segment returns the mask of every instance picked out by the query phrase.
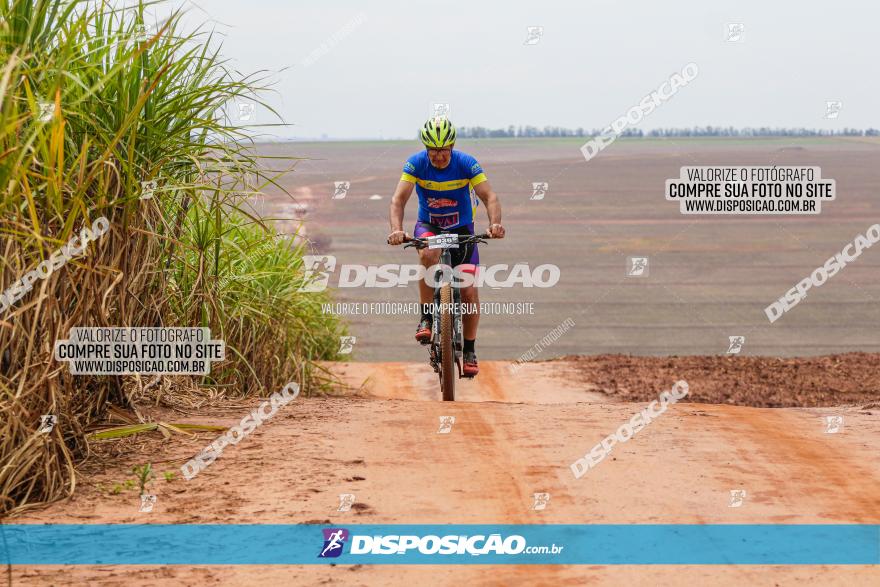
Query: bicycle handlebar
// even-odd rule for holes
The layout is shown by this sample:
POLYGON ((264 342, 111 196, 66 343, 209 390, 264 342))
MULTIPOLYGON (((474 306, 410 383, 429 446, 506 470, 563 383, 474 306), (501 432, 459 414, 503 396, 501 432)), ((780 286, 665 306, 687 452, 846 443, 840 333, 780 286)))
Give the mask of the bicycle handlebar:
MULTIPOLYGON (((459 244, 483 243, 492 238, 488 233, 483 233, 476 235, 458 235, 459 239, 459 244)), ((407 237, 404 239, 404 243, 409 243, 404 245, 404 248, 415 247, 413 248, 421 249, 428 246, 428 239, 419 237, 407 237)), ((448 233, 452 235, 456 233, 448 233)))

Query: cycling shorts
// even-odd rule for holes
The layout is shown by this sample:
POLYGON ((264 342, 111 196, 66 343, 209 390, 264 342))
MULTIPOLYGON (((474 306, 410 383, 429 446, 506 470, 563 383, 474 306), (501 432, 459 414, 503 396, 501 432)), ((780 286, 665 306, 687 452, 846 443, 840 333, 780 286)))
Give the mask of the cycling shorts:
MULTIPOLYGON (((450 249, 450 253, 452 258, 452 268, 461 266, 461 271, 474 274, 479 263, 478 247, 476 243, 471 243, 466 245, 460 245, 458 249, 450 249)), ((439 227, 419 220, 414 227, 413 236, 418 238, 422 238, 439 234, 444 231, 439 227)), ((456 233, 462 235, 474 235, 474 224, 472 223, 467 225, 452 229, 447 229, 446 232, 456 233)))

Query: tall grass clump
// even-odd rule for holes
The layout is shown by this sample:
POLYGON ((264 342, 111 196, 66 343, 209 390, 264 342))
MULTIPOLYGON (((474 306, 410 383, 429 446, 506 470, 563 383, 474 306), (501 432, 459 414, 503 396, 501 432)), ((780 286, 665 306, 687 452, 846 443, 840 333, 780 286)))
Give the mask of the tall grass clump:
POLYGON ((109 230, 44 279, 37 279, 29 292, 0 313, 0 515, 20 511, 70 494, 75 488, 75 462, 89 451, 84 433, 104 416, 109 403, 130 407, 133 400, 120 377, 69 375, 67 364, 53 361, 53 345, 75 326, 204 326, 227 343, 226 361, 213 364, 211 376, 195 379, 194 384, 241 396, 279 389, 289 381, 298 381, 306 394, 322 382, 314 360, 335 356, 341 325, 321 313, 322 294, 302 293, 304 241, 294 234, 282 239, 244 207, 245 198, 276 183, 285 162, 256 156, 248 130, 233 124, 223 111, 243 99, 270 109, 260 98, 266 88, 264 76, 242 77, 227 66, 209 32, 181 30, 179 11, 145 28, 145 4, 121 9, 104 0, 0 0, 0 292, 4 291, 101 216, 109 221, 109 230), (50 433, 38 433, 42 414, 57 414, 58 423, 50 433), (152 197, 142 188, 156 182, 152 197))

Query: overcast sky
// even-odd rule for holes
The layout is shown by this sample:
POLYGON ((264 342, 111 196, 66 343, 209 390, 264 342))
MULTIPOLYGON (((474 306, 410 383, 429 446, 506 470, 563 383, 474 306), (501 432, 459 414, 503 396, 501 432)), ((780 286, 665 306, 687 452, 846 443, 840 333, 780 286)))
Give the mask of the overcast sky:
MULTIPOLYGON (((708 2, 704 0, 555 2, 486 0, 431 2, 404 0, 297 2, 289 0, 197 0, 198 9, 183 0, 168 0, 171 5, 188 4, 187 24, 209 20, 224 37, 224 53, 241 71, 274 70, 278 95, 269 97, 291 127, 275 133, 291 138, 412 138, 435 102, 451 104, 450 118, 456 125, 498 127, 521 125, 599 128, 607 125, 690 61, 699 65, 699 76, 639 124, 642 129, 715 125, 831 128, 880 126, 876 108, 880 82, 876 74, 878 5, 860 0, 821 2, 746 0, 708 2), (528 26, 543 26, 543 35, 536 44, 525 44, 528 26), (826 101, 842 102, 837 119, 826 119, 826 101), (728 41, 729 23, 743 24, 740 41, 728 41)), ((270 121, 263 111, 255 113, 255 121, 270 121)))

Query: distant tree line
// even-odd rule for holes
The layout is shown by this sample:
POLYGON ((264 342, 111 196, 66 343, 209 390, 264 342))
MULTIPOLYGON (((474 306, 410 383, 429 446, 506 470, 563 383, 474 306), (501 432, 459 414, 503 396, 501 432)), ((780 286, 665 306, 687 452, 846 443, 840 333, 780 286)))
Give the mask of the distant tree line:
MULTIPOLYGON (((830 130, 826 129, 759 127, 755 128, 749 127, 742 128, 714 126, 695 127, 691 128, 667 128, 655 129, 645 132, 639 129, 625 129, 620 136, 632 137, 777 137, 848 136, 880 136, 880 130, 872 128, 865 129, 847 128, 830 130)), ((542 128, 531 126, 511 126, 505 128, 489 129, 481 126, 461 127, 457 128, 457 136, 464 138, 507 138, 530 137, 590 137, 602 134, 603 129, 588 129, 580 128, 572 129, 554 126, 546 126, 542 128)))

